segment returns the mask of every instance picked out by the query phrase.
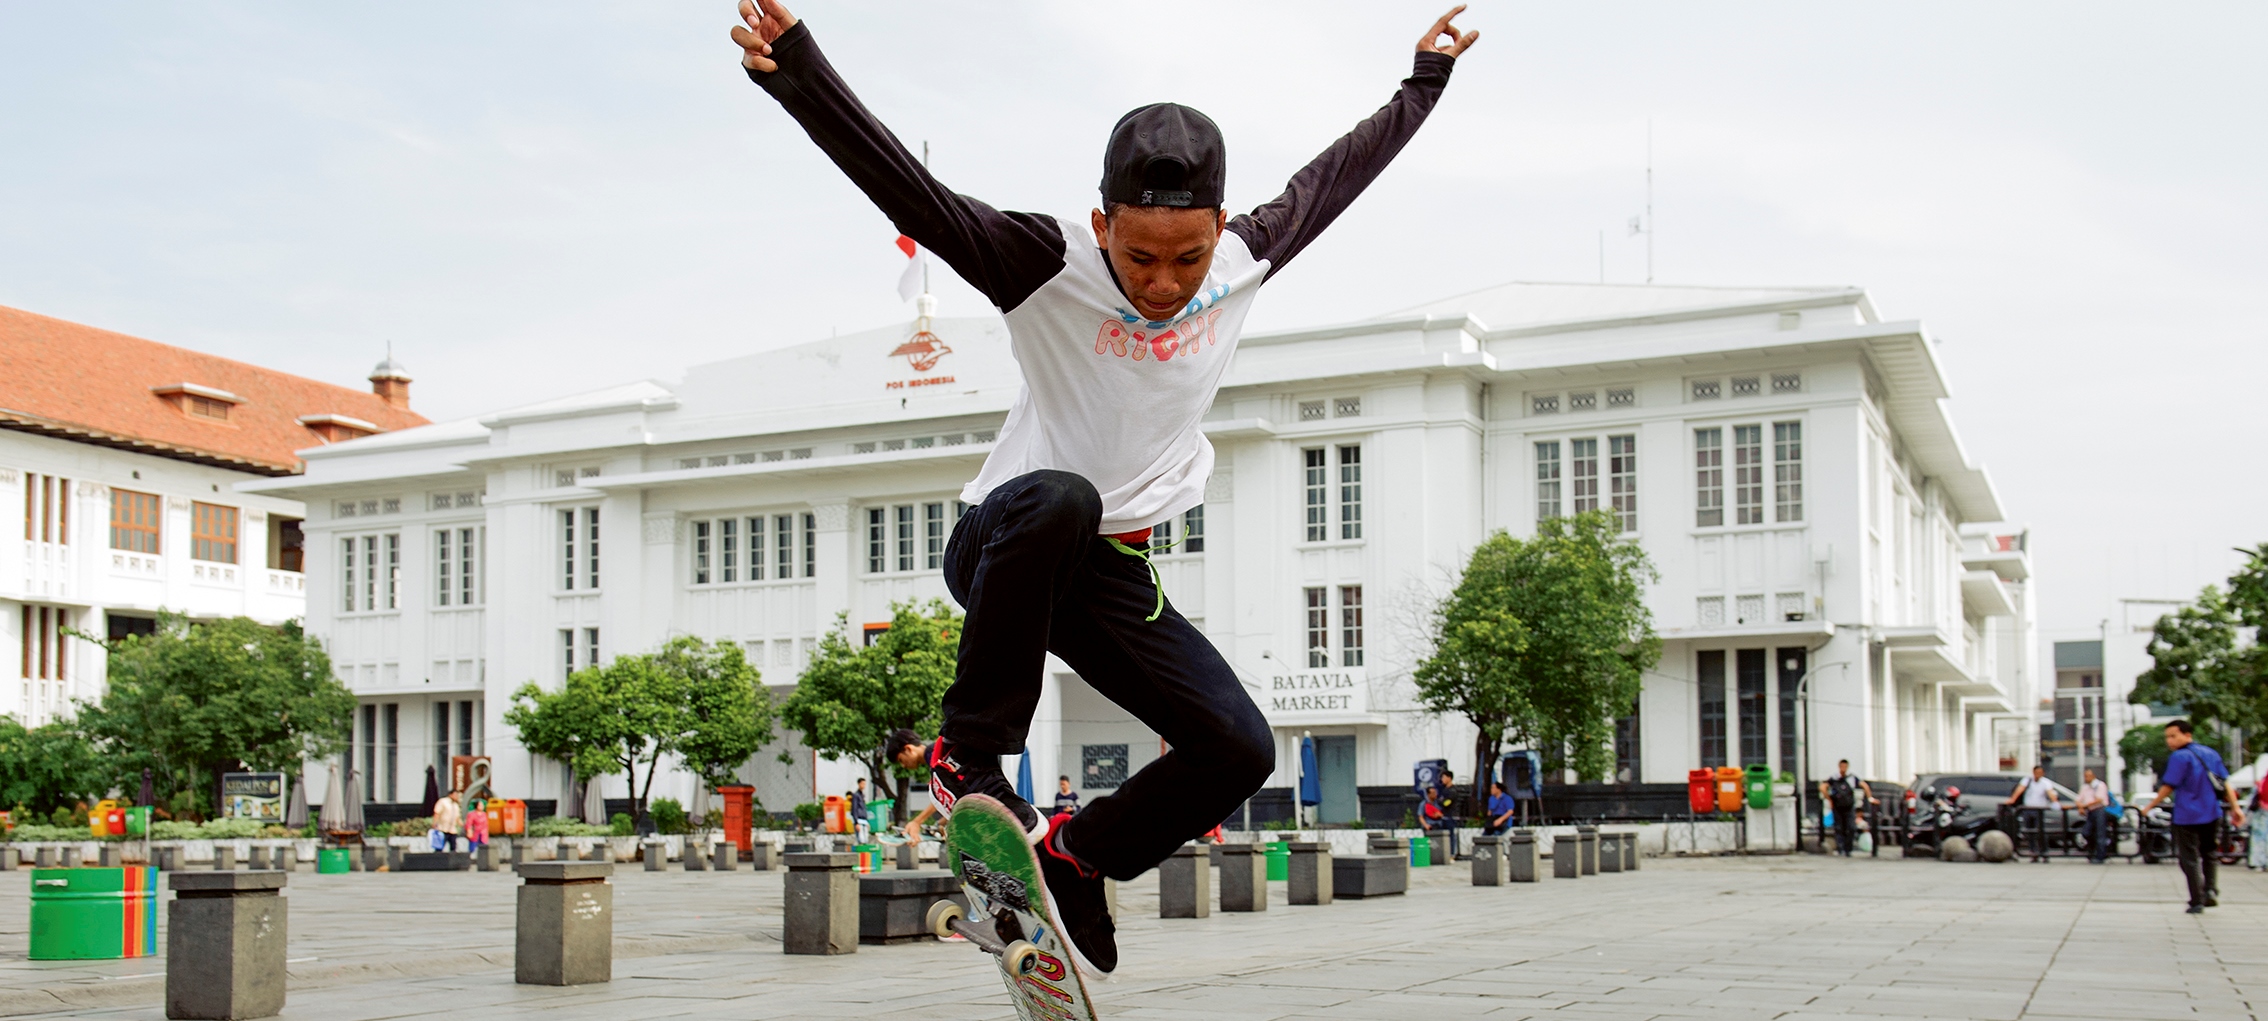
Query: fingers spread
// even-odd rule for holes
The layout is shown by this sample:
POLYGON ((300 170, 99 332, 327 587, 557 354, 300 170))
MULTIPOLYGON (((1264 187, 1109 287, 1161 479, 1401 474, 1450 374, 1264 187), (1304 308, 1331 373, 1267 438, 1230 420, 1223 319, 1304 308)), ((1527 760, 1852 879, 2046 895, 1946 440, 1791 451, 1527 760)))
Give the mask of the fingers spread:
POLYGON ((744 49, 753 52, 760 50, 765 44, 760 36, 756 33, 740 26, 733 26, 730 31, 732 41, 744 49))
POLYGON ((743 22, 751 29, 758 28, 761 20, 761 16, 754 3, 749 0, 741 0, 738 4, 738 13, 743 22))

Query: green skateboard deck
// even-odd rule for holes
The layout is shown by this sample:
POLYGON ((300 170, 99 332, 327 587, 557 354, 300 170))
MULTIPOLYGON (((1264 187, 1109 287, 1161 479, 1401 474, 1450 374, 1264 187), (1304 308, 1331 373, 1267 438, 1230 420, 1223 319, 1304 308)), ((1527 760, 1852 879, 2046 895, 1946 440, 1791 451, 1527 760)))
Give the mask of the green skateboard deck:
POLYGON ((958 932, 994 956, 1021 1021, 1095 1021, 1094 1010, 1068 947, 1051 919, 1038 859, 1016 818, 995 799, 973 794, 958 800, 947 822, 947 843, 952 870, 961 880, 969 903, 968 918, 940 921, 933 908, 933 926, 958 932))

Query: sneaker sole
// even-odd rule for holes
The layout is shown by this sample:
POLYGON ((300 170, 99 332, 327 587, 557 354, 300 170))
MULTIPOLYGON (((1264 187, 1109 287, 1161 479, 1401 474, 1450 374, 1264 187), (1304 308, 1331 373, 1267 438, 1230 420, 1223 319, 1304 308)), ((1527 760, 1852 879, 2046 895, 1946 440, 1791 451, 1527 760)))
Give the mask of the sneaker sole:
MULTIPOLYGON (((1039 815, 1036 808, 1028 805, 1038 820, 1035 826, 1025 828, 1024 835, 1027 843, 1036 847, 1045 840, 1050 830, 1050 821, 1048 817, 1039 815)), ((950 818, 953 810, 949 803, 933 800, 933 804, 938 807, 940 819, 950 818)), ((933 789, 937 784, 933 778, 933 789)), ((954 802, 960 800, 955 797, 954 802)))
POLYGON ((1060 920, 1063 916, 1055 897, 1053 887, 1043 885, 1043 893, 1050 921, 1054 925, 1064 947, 1071 955, 1082 977, 1098 981, 1108 981, 1115 972, 1099 970, 1086 957, 1060 920))

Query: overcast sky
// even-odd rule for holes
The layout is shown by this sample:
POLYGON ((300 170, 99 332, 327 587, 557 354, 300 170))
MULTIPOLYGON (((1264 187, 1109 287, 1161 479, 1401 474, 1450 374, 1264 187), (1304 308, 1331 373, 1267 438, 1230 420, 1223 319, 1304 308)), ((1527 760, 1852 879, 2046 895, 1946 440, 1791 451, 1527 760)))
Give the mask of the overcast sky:
MULTIPOLYGON (((1506 280, 1596 281, 1629 282, 1645 279, 1645 245, 1623 231, 1643 203, 1648 121, 1652 123, 1657 280, 1666 284, 1862 284, 1886 317, 1923 319, 1943 341, 1955 421, 2015 518, 2032 525, 2046 639, 2091 637, 2118 597, 2185 596, 2228 573, 2236 547, 2268 539, 2262 388, 2268 228, 2268 8, 2261 5, 1480 3, 1462 20, 1482 31, 1434 116, 1392 171, 1262 299, 1253 322, 1261 330, 1357 318, 1506 280)), ((732 3, 389 5, 58 4, 0 0, 0 303, 357 386, 388 343, 415 375, 415 406, 437 420, 639 377, 677 379, 687 365, 903 319, 892 230, 737 67, 732 3)), ((1265 201, 1306 158, 1388 97, 1436 3, 806 3, 796 7, 865 100, 953 186, 1004 207, 1077 214, 1092 205, 1104 134, 1125 108, 1167 98, 1206 109, 1230 139, 1232 207, 1265 201)), ((976 293, 955 282, 939 287, 945 315, 984 313, 976 293)))

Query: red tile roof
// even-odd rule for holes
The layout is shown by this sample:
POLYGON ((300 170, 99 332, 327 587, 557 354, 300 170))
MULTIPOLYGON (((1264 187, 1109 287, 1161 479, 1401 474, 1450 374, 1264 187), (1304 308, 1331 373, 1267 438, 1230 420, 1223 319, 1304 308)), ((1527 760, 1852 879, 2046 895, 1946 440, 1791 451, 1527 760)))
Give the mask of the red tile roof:
POLYGON ((335 433, 334 418, 303 425, 301 416, 335 416, 367 422, 385 431, 427 424, 427 419, 365 390, 356 390, 0 305, 0 426, 266 475, 295 475, 304 467, 293 452, 324 443, 335 433), (223 422, 190 415, 192 396, 201 396, 210 411, 213 391, 236 399, 223 422))

